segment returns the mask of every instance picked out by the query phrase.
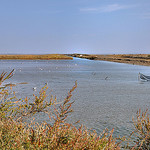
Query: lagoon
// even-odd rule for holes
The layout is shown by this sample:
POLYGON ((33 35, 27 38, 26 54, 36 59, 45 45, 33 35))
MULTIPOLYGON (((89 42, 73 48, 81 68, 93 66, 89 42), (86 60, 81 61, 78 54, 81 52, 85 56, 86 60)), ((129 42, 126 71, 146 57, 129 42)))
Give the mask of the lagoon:
MULTIPOLYGON (((47 84, 49 88, 50 94, 56 96, 59 101, 63 100, 76 81, 78 85, 76 90, 73 92, 72 101, 75 101, 73 105, 73 109, 74 111, 68 119, 68 121, 73 122, 80 120, 80 124, 83 124, 89 128, 95 129, 99 134, 103 129, 107 128, 110 130, 114 127, 114 134, 117 135, 126 136, 130 134, 133 127, 132 118, 136 113, 138 109, 147 110, 145 109, 150 108, 150 82, 142 82, 138 80, 138 73, 140 72, 145 74, 150 75, 150 67, 118 63, 103 61, 98 61, 76 58, 72 60, 0 60, 0 74, 4 71, 10 72, 13 69, 15 69, 14 76, 7 82, 14 83, 26 82, 29 84, 20 84, 14 87, 14 91, 16 91, 17 96, 23 98, 27 96, 29 97, 33 97, 33 93, 37 94, 44 85, 47 84), (32 89, 36 86, 36 90, 32 89)), ((48 118, 43 118, 43 116, 38 120, 48 120, 48 118)))

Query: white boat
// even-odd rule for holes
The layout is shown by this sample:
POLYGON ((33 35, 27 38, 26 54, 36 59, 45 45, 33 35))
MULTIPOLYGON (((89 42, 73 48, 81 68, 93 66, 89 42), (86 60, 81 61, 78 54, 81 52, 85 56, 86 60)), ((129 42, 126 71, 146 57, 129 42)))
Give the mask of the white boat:
POLYGON ((150 81, 150 76, 145 75, 141 73, 139 73, 139 79, 146 81, 150 81))

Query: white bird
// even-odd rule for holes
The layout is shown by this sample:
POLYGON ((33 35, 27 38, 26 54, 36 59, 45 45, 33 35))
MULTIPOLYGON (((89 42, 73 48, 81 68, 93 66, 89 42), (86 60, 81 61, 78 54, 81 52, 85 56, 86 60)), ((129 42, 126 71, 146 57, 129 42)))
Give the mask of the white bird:
POLYGON ((33 87, 33 90, 36 91, 36 87, 33 87))

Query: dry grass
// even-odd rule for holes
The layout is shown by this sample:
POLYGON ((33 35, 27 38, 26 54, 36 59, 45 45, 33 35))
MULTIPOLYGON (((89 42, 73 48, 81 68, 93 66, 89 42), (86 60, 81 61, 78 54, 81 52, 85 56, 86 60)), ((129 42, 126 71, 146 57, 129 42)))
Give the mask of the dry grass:
POLYGON ((76 57, 89 59, 94 60, 100 60, 109 61, 122 63, 126 63, 138 65, 150 66, 150 54, 120 54, 116 55, 118 54, 110 55, 95 55, 79 54, 71 54, 70 56, 76 57))
POLYGON ((57 59, 74 59, 71 57, 69 57, 65 55, 61 54, 47 54, 43 55, 0 55, 0 59, 16 59, 31 60, 39 60, 37 59, 42 60, 57 59))

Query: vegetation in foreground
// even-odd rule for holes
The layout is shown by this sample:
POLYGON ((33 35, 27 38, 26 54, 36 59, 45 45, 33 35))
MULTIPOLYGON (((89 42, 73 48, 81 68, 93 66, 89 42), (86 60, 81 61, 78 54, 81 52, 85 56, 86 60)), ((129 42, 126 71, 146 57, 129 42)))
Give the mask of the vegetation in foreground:
POLYGON ((13 71, 7 74, 3 72, 0 77, 0 149, 4 150, 7 149, 16 149, 21 150, 28 149, 47 150, 45 149, 60 150, 94 150, 99 150, 103 149, 105 150, 129 149, 146 149, 150 149, 150 122, 149 117, 147 111, 145 112, 138 111, 137 117, 134 121, 133 119, 135 130, 131 133, 134 138, 133 145, 129 147, 128 145, 123 146, 117 139, 113 137, 113 128, 110 132, 106 129, 101 135, 97 135, 96 132, 89 130, 82 126, 78 128, 71 124, 66 122, 67 117, 72 111, 71 107, 73 103, 71 100, 72 94, 77 86, 77 82, 69 92, 65 100, 60 103, 58 103, 56 98, 48 98, 47 92, 48 88, 47 86, 43 87, 39 93, 39 95, 34 95, 34 99, 30 100, 29 98, 21 99, 17 99, 14 93, 11 97, 12 89, 11 85, 3 85, 3 82, 13 76, 13 71), (33 119, 30 123, 25 120, 41 113, 48 114, 50 123, 46 122, 40 123, 36 123, 33 119))
POLYGON ((39 60, 37 59, 42 60, 57 59, 72 59, 74 58, 61 54, 44 54, 46 55, 42 54, 44 55, 0 55, 0 59, 15 59, 30 60, 39 60))

